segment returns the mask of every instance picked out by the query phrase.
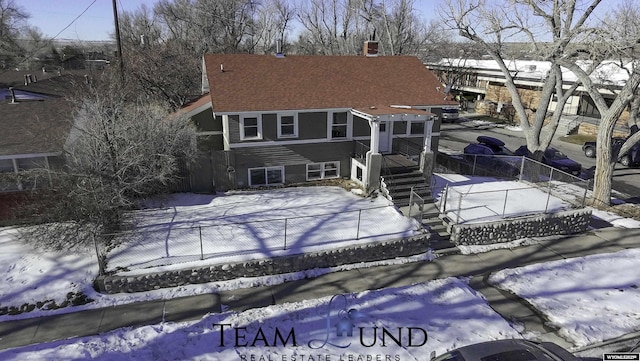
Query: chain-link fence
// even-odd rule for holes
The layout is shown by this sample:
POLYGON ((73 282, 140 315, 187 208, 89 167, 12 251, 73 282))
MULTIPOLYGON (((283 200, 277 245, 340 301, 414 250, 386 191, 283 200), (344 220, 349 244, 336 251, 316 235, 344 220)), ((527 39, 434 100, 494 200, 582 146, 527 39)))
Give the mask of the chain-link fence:
POLYGON ((196 224, 191 227, 171 227, 154 230, 147 230, 107 235, 108 241, 99 243, 115 245, 110 247, 101 247, 100 251, 106 255, 106 272, 112 272, 167 266, 181 263, 215 259, 222 262, 261 258, 335 248, 361 240, 371 241, 413 235, 415 230, 406 218, 396 211, 393 205, 333 213, 238 223, 227 223, 215 225, 196 224))
POLYGON ((449 157, 447 163, 462 168, 464 174, 475 176, 494 176, 508 181, 500 183, 482 181, 474 182, 469 180, 466 184, 453 187, 447 184, 442 188, 434 189, 434 194, 440 194, 438 205, 441 214, 447 217, 453 223, 481 222, 511 217, 554 212, 566 209, 584 208, 590 182, 586 180, 525 157, 501 157, 490 161, 488 157, 480 156, 465 156, 464 160, 449 157))

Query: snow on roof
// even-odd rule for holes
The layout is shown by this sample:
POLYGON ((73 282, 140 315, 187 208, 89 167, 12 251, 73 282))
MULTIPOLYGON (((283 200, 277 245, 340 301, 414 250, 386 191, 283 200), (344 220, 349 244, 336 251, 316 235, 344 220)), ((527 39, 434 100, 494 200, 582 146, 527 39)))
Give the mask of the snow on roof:
MULTIPOLYGON (((601 84, 623 86, 628 78, 633 62, 627 62, 622 68, 619 61, 610 60, 602 63, 593 73, 591 78, 601 84)), ((517 72, 517 76, 521 78, 538 79, 544 79, 551 68, 551 63, 547 61, 523 60, 512 59, 504 61, 509 70, 517 72)), ((500 68, 495 60, 464 59, 462 58, 444 58, 435 65, 454 67, 485 70, 491 72, 501 72, 500 68)), ((563 77, 564 81, 575 82, 577 78, 571 71, 566 68, 562 67, 563 77)), ((577 63, 581 68, 586 69, 591 64, 587 61, 581 61, 577 63)))

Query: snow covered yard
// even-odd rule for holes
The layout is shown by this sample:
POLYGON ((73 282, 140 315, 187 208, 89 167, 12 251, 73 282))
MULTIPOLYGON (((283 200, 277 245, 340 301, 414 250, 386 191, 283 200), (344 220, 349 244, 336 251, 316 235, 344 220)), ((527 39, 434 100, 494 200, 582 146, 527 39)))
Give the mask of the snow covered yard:
POLYGON ((458 224, 463 224, 489 222, 514 217, 543 213, 552 213, 568 209, 575 208, 575 204, 562 198, 567 196, 581 198, 580 194, 584 194, 584 189, 574 185, 569 185, 558 182, 552 182, 553 191, 549 194, 547 189, 543 190, 527 182, 507 181, 486 177, 475 177, 456 174, 437 174, 435 187, 438 191, 434 192, 442 210, 444 210, 448 218, 458 224), (445 190, 445 184, 450 185, 445 190))
MULTIPOLYGON (((484 299, 468 287, 464 279, 449 278, 398 288, 390 288, 337 298, 330 311, 332 334, 326 334, 330 297, 239 312, 205 316, 200 321, 188 323, 171 323, 117 330, 100 335, 0 351, 0 360, 82 359, 191 360, 250 360, 251 356, 271 360, 345 360, 351 355, 389 356, 393 360, 423 360, 432 349, 438 352, 485 340, 519 337, 536 337, 531 334, 520 335, 518 325, 511 325, 488 307, 484 299), (275 331, 295 329, 297 345, 267 345, 259 339, 255 347, 233 347, 234 327, 247 327, 243 331, 250 343, 261 331, 271 339, 275 331), (352 323, 364 329, 364 347, 355 332, 353 338, 337 337, 334 327, 351 307, 364 315, 352 323), (426 343, 418 347, 407 346, 411 339, 414 345, 422 342, 420 329, 427 334, 426 343), (220 324, 230 324, 222 333, 227 341, 221 346, 220 324), (404 327, 404 332, 396 344, 390 337, 404 327), (382 329, 389 331, 386 348, 382 346, 382 329), (414 327, 414 336, 408 337, 408 327, 414 327), (378 335, 373 336, 373 326, 378 326, 378 335), (350 341, 350 347, 340 348, 350 341)), ((578 346, 612 338, 640 329, 640 294, 635 270, 640 267, 640 250, 632 250, 565 260, 500 271, 491 276, 491 282, 524 298, 545 314, 564 335, 578 346)), ((91 247, 78 254, 40 252, 15 240, 15 229, 0 229, 0 270, 3 278, 0 284, 0 307, 52 299, 59 303, 64 302, 67 292, 83 292, 95 301, 86 305, 50 310, 37 310, 15 316, 0 316, 0 321, 46 315, 145 300, 162 299, 284 282, 334 271, 329 269, 181 287, 137 294, 101 295, 92 290, 91 284, 97 273, 95 253, 91 247)), ((269 210, 255 206, 263 199, 251 199, 226 208, 210 207, 213 197, 191 195, 172 200, 173 207, 140 212, 140 226, 171 234, 171 229, 195 221, 200 222, 214 214, 221 219, 245 219, 250 215, 264 220, 273 219, 269 210), (194 210, 188 217, 178 217, 180 206, 194 210)), ((316 202, 324 199, 324 203, 306 203, 283 199, 277 211, 294 215, 315 215, 295 208, 299 204, 306 206, 303 210, 353 209, 318 196, 316 202)), ((640 222, 622 218, 613 214, 598 211, 593 214, 619 227, 640 228, 640 222)), ((530 239, 499 246, 516 247, 537 241, 530 239)), ((387 261, 393 263, 424 261, 424 257, 387 261)), ((484 247, 474 252, 485 252, 491 249, 484 247)), ((460 180, 473 183, 479 179, 460 180)), ((357 267, 369 267, 373 264, 364 264, 357 267)))
MULTIPOLYGON (((155 271, 243 259, 250 259, 310 251, 322 247, 337 247, 349 244, 371 242, 413 235, 418 227, 414 220, 404 217, 384 198, 363 198, 337 187, 304 187, 251 192, 234 192, 222 195, 176 194, 163 201, 162 207, 136 212, 137 228, 155 237, 133 238, 109 254, 109 267, 156 266, 145 271, 155 271), (229 232, 222 238, 207 238, 206 259, 201 261, 197 225, 218 230, 222 228, 229 232), (288 218, 287 249, 283 250, 284 218, 288 218)), ((39 250, 17 240, 17 230, 10 228, 0 229, 0 269, 2 280, 0 284, 0 320, 33 317, 56 312, 66 312, 154 298, 170 298, 179 295, 209 293, 224 287, 235 288, 248 287, 242 278, 232 282, 186 287, 181 290, 170 289, 142 295, 125 294, 108 296, 96 292, 91 285, 98 274, 98 265, 95 251, 92 246, 69 253, 39 250), (69 292, 82 293, 94 301, 87 305, 59 308, 53 306, 65 305, 69 292), (11 312, 19 315, 7 315, 12 306, 16 308, 11 312)), ((270 277, 271 282, 305 276, 300 274, 270 277)))
POLYGON ((406 218, 394 208, 392 203, 383 197, 365 198, 348 192, 340 187, 300 187, 277 189, 265 191, 231 192, 214 196, 190 194, 176 194, 165 200, 165 207, 135 212, 136 232, 121 235, 123 242, 107 254, 108 270, 125 269, 127 274, 141 273, 132 270, 171 265, 166 269, 296 254, 355 244, 402 238, 418 234, 419 225, 412 219, 406 218))
POLYGON ((537 264, 514 269, 507 269, 493 274, 488 281, 499 287, 509 291, 528 301, 537 309, 547 316, 550 322, 561 330, 561 334, 577 346, 584 346, 640 330, 640 279, 637 271, 640 266, 640 249, 630 249, 608 254, 602 254, 537 264))

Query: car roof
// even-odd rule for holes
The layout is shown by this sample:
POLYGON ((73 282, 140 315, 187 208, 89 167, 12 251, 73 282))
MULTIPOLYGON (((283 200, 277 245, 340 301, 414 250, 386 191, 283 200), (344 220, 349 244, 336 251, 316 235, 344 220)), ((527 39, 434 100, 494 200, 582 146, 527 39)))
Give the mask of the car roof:
MULTIPOLYGON (((538 348, 537 344, 526 340, 516 339, 509 339, 507 340, 499 340, 480 343, 463 347, 456 350, 463 356, 465 360, 474 361, 507 361, 548 360, 548 357, 544 357, 544 353, 538 348)), ((575 358, 571 358, 566 361, 578 360, 575 358)))
POLYGON ((505 143, 499 139, 487 136, 478 136, 476 140, 480 143, 484 143, 490 145, 501 147, 505 145, 505 143))

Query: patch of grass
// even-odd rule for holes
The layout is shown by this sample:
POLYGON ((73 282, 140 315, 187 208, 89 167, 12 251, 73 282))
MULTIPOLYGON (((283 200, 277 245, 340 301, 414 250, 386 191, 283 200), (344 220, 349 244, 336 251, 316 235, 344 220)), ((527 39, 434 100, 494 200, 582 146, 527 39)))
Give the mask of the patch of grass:
POLYGON ((577 144, 581 145, 588 141, 594 141, 596 140, 596 136, 592 135, 582 134, 572 134, 567 136, 558 138, 562 141, 569 143, 577 144))

